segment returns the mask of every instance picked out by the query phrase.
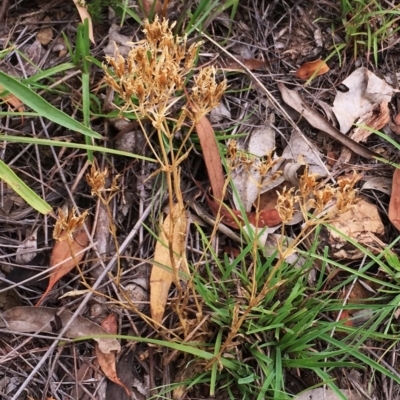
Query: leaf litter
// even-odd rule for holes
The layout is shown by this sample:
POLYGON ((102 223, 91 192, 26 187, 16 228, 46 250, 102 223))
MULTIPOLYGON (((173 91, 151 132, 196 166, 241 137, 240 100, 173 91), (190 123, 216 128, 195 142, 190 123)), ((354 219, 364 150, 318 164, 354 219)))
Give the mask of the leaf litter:
MULTIPOLYGON (((354 97, 360 92, 360 105, 369 101, 371 108, 366 113, 363 107, 353 107, 351 115, 344 115, 349 107, 350 95, 342 105, 342 110, 338 111, 338 104, 335 99, 334 108, 328 105, 329 99, 320 94, 326 90, 331 92, 331 78, 336 76, 337 70, 328 71, 320 60, 310 63, 304 62, 304 47, 298 46, 294 49, 287 48, 292 40, 298 39, 306 31, 311 31, 315 37, 311 40, 323 48, 325 39, 317 23, 307 24, 305 15, 294 19, 294 27, 301 20, 305 27, 299 35, 293 34, 288 27, 276 31, 273 36, 279 39, 281 47, 276 49, 283 62, 303 66, 296 74, 299 79, 307 79, 325 68, 327 79, 322 74, 307 87, 298 86, 296 90, 288 89, 292 83, 298 84, 291 73, 281 70, 277 71, 274 61, 263 62, 252 50, 241 59, 247 68, 261 74, 267 69, 279 74, 279 84, 275 79, 275 75, 271 75, 275 92, 277 83, 283 99, 291 109, 289 113, 296 122, 298 129, 290 129, 279 113, 271 104, 263 108, 257 102, 262 118, 246 121, 233 131, 243 136, 242 127, 245 127, 247 147, 238 140, 236 150, 242 158, 241 165, 233 167, 228 162, 236 159, 229 152, 229 144, 222 139, 222 134, 217 129, 234 125, 240 103, 251 103, 238 91, 235 98, 226 93, 224 99, 225 108, 217 109, 212 118, 204 115, 198 121, 202 122, 196 129, 202 143, 198 148, 196 140, 187 142, 195 146, 195 152, 204 156, 206 164, 201 164, 200 170, 206 165, 209 174, 199 174, 197 169, 192 166, 190 157, 183 156, 184 168, 171 166, 182 172, 183 179, 178 176, 173 195, 169 194, 170 206, 164 209, 164 201, 153 197, 155 191, 135 190, 136 179, 147 180, 150 174, 139 168, 137 164, 111 164, 111 160, 103 161, 116 171, 124 173, 120 191, 110 203, 111 212, 107 216, 116 216, 118 209, 125 209, 118 216, 116 233, 121 240, 129 233, 124 224, 131 229, 140 231, 140 239, 134 240, 128 252, 119 254, 118 241, 114 247, 106 247, 110 234, 107 230, 113 222, 107 218, 103 218, 101 233, 97 236, 102 242, 97 249, 106 260, 116 254, 120 257, 122 269, 114 275, 110 274, 100 291, 103 300, 102 311, 108 312, 107 308, 117 309, 121 319, 139 330, 143 335, 154 334, 154 330, 143 324, 141 312, 146 313, 146 308, 140 309, 138 314, 122 314, 123 301, 110 288, 121 280, 121 289, 128 292, 128 282, 136 282, 141 288, 140 294, 132 296, 132 303, 141 302, 139 296, 146 302, 145 295, 150 285, 150 308, 154 321, 172 328, 163 330, 164 338, 196 340, 196 330, 200 325, 195 309, 196 295, 189 299, 182 295, 190 285, 193 271, 189 273, 185 259, 189 253, 201 272, 203 265, 212 267, 213 279, 219 279, 218 272, 205 249, 194 240, 194 224, 188 226, 186 207, 180 199, 181 195, 188 202, 185 192, 197 191, 189 200, 199 203, 203 200, 204 208, 190 207, 194 210, 202 210, 199 216, 214 217, 214 222, 208 222, 213 228, 211 247, 218 256, 219 245, 229 247, 226 237, 218 233, 214 236, 214 223, 225 224, 238 232, 243 232, 249 223, 254 226, 254 233, 260 228, 279 227, 284 233, 273 235, 270 231, 264 240, 265 254, 269 257, 278 249, 276 263, 284 259, 297 268, 303 268, 304 260, 300 252, 296 251, 298 244, 291 235, 306 226, 311 214, 327 221, 320 237, 333 253, 332 257, 344 262, 357 261, 363 257, 363 253, 353 249, 342 235, 335 235, 337 229, 375 254, 380 254, 387 243, 382 218, 390 196, 388 186, 393 185, 389 209, 389 220, 398 229, 397 204, 397 177, 385 177, 385 181, 373 176, 375 165, 365 163, 348 166, 337 155, 341 150, 340 142, 348 147, 355 154, 370 160, 378 157, 382 149, 370 146, 376 139, 368 137, 370 130, 361 128, 352 129, 354 124, 366 125, 375 130, 383 129, 393 118, 391 110, 388 106, 395 91, 382 80, 372 76, 370 71, 359 73, 362 79, 342 83, 354 97), (322 195, 328 196, 336 189, 334 182, 343 175, 346 168, 363 169, 366 183, 363 187, 364 195, 360 195, 353 184, 347 193, 350 200, 348 205, 343 205, 337 191, 329 201, 322 195), (147 227, 151 226, 158 240, 155 246, 143 228, 141 214, 148 204, 154 201, 154 215, 145 221, 147 227), (145 278, 131 278, 139 263, 144 261, 153 260, 150 282, 145 278), (317 182, 311 191, 301 200, 299 194, 305 192, 304 177, 317 182), (379 211, 372 198, 382 189, 379 200, 380 206, 379 211), (344 207, 338 215, 331 212, 339 203, 344 207), (339 161, 334 168, 327 160, 328 155, 339 161), (124 203, 124 190, 132 195, 128 203, 124 203), (318 82, 328 82, 329 87, 321 91, 318 82), (317 110, 319 106, 329 118, 328 123, 317 110), (336 130, 332 112, 336 114, 340 125, 336 130), (375 81, 379 90, 371 89, 370 84, 375 81), (356 143, 367 139, 369 143, 364 146, 356 143), (292 37, 285 41, 285 35, 289 32, 292 37), (165 217, 160 219, 161 210, 165 210, 165 217), (202 184, 194 183, 194 179, 200 179, 202 184), (341 132, 345 126, 350 126, 346 132, 341 132), (253 127, 257 129, 247 129, 247 125, 253 127), (214 139, 217 131, 218 142, 214 139), (179 319, 181 326, 175 322, 179 319), (195 257, 201 253, 200 259, 195 257), (265 114, 268 120, 265 124, 265 114)), ((64 244, 60 249, 57 243, 53 246, 51 268, 58 264, 63 267, 55 271, 45 295, 57 281, 80 265, 88 243, 87 235, 78 236, 86 229, 78 229, 67 241, 65 233, 58 236, 64 244), (70 257, 72 262, 66 261, 70 257)), ((119 54, 126 55, 132 50, 128 43, 133 37, 122 34, 116 24, 110 30, 109 44, 106 55, 118 57, 113 41, 121 45, 119 54)), ((115 355, 110 352, 110 357, 103 365, 107 375, 119 383, 115 367, 115 355)), ((162 360, 157 349, 156 354, 145 351, 139 355, 145 364, 149 360, 149 366, 154 365, 154 360, 162 360)), ((55 310, 51 309, 52 317, 45 327, 54 334, 57 327, 57 320, 54 316, 55 310)), ((103 269, 102 262, 87 262, 86 267, 96 266, 99 277, 103 269)), ((47 46, 47 33, 42 30, 42 35, 37 36, 40 46, 47 46)), ((194 365, 192 375, 198 366, 194 360, 183 357, 182 365, 194 365)), ((347 324, 353 316, 344 309, 340 320, 347 324)), ((89 289, 79 292, 82 283, 75 279, 74 293, 89 293, 89 289)), ((207 342, 207 334, 199 329, 198 343, 207 342)), ((154 2, 157 13, 166 12, 168 4, 163 11, 161 2, 154 2)), ((87 205, 87 198, 82 202, 82 186, 74 195, 81 202, 87 205)), ((166 176, 170 170, 164 159, 160 168, 166 176)), ((357 296, 358 290, 347 287, 346 294, 357 296)), ((241 69, 233 63, 225 67, 234 72, 241 69)), ((183 139, 183 132, 173 132, 174 139, 183 139)), ((149 13, 153 2, 144 2, 145 10, 149 13)), ((155 147, 153 140, 146 137, 143 143, 155 147)), ((320 54, 316 56, 306 51, 307 59, 321 58, 320 54)), ((314 272, 322 275, 318 265, 315 261, 314 272)), ((66 158, 63 165, 69 168, 71 159, 66 158)), ((362 280, 353 287, 370 284, 362 280)), ((233 90, 238 89, 236 80, 232 80, 233 90)), ((157 384, 162 382, 157 372, 155 376, 157 384)), ((32 323, 31 328, 35 331, 41 327, 32 323)), ((235 345, 240 350, 240 334, 235 345)), ((147 394, 155 382, 147 384, 147 394)), ((173 106, 181 107, 180 98, 173 106)), ((89 271, 88 276, 95 280, 94 274, 89 271)), ((307 248, 309 244, 306 240, 301 245, 307 248)), ((365 298, 372 297, 372 292, 367 292, 365 298)), ((251 342, 253 336, 249 335, 245 339, 251 342)), ((204 232, 211 228, 203 224, 204 232)), ((321 258, 321 246, 316 250, 321 258)), ((175 147, 168 144, 167 152, 175 147)), ((240 75, 243 83, 248 77, 240 75)), ((220 18, 229 21, 226 14, 220 18)), ((140 120, 142 124, 147 124, 148 120, 140 120)), ((316 283, 309 279, 310 287, 316 283)), ((38 306, 35 310, 48 310, 38 306)), ((4 314, 11 321, 12 315, 4 314)), ((133 145, 131 151, 139 151, 133 145)), ((99 301, 97 294, 92 299, 99 301)), ((31 308, 28 312, 37 315, 31 308)), ((66 153, 60 152, 60 159, 66 153)), ((162 138, 167 143, 167 135, 162 138)), ((316 391, 308 394, 316 396, 316 391)), ((229 348, 224 351, 231 354, 229 348)))

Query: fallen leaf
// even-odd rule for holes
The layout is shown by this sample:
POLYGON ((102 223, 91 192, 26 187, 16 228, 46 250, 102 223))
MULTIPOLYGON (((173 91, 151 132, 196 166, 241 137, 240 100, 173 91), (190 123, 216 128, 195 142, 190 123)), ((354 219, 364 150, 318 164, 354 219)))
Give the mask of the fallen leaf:
POLYGON ((50 267, 58 266, 50 272, 48 287, 35 306, 39 306, 40 304, 60 278, 64 276, 77 266, 82 259, 85 253, 84 249, 86 248, 89 242, 89 238, 83 225, 76 232, 71 241, 67 232, 63 232, 55 244, 53 248, 50 260, 50 267))
POLYGON ((340 126, 340 132, 347 133, 357 119, 372 111, 375 106, 384 102, 389 103, 396 90, 386 83, 385 81, 363 67, 356 70, 351 74, 342 82, 349 90, 346 92, 337 92, 333 105, 333 110, 340 126))
POLYGON ((50 43, 53 38, 53 31, 51 27, 45 27, 40 30, 36 36, 37 40, 43 45, 46 45, 50 43))
POLYGON ((231 113, 223 103, 220 103, 219 105, 210 111, 210 119, 212 123, 217 123, 219 122, 225 118, 230 119, 232 118, 231 113))
MULTIPOLYGON (((322 155, 316 146, 311 142, 299 131, 295 130, 292 133, 288 144, 284 150, 281 157, 289 161, 293 169, 297 170, 300 166, 299 164, 308 166, 309 173, 318 175, 321 178, 326 177, 328 173, 325 165, 322 160, 322 155)), ((293 180, 293 171, 286 170, 287 176, 284 178, 288 180, 293 180)))
MULTIPOLYGON (((130 396, 130 391, 119 378, 116 371, 116 358, 115 354, 111 352, 107 354, 102 352, 96 343, 96 352, 97 360, 105 376, 110 380, 125 389, 128 396, 130 396)), ((109 334, 117 335, 117 320, 115 314, 110 314, 102 321, 101 327, 109 334)))
MULTIPOLYGON (((238 210, 229 209, 223 202, 220 208, 219 204, 212 200, 207 196, 206 197, 207 202, 212 212, 216 216, 220 216, 222 222, 227 225, 235 229, 239 229, 241 226, 245 226, 245 222, 242 216, 242 213, 238 210)), ((277 225, 282 222, 278 212, 276 209, 266 209, 268 210, 263 210, 258 213, 254 212, 247 212, 246 215, 249 223, 258 228, 269 227, 277 225)))
POLYGON ((214 197, 219 201, 223 200, 223 195, 225 180, 222 167, 222 163, 214 131, 212 126, 206 116, 204 115, 196 125, 196 129, 200 142, 203 153, 203 155, 214 197))
POLYGON ((37 253, 37 235, 38 227, 35 231, 28 235, 24 241, 19 245, 16 251, 16 255, 15 259, 16 263, 23 265, 30 263, 35 257, 37 253))
POLYGON ((161 227, 161 231, 157 242, 155 248, 154 262, 152 268, 150 279, 150 303, 151 315, 154 321, 161 323, 168 297, 169 290, 172 282, 179 278, 178 275, 179 271, 183 271, 187 272, 187 269, 184 252, 185 254, 186 233, 187 221, 185 208, 177 202, 165 219, 161 227))
POLYGON ((400 172, 399 168, 394 170, 392 185, 392 192, 389 204, 388 216, 390 221, 394 225, 397 230, 400 230, 400 172))
POLYGON ((307 105, 300 95, 295 90, 290 90, 282 83, 278 83, 278 87, 281 93, 284 102, 301 114, 308 122, 311 126, 324 132, 350 149, 357 154, 366 158, 373 159, 380 156, 379 155, 344 135, 335 128, 317 112, 307 105))
POLYGON ((237 142, 236 147, 242 154, 246 154, 246 161, 242 163, 242 157, 236 157, 232 161, 234 164, 231 174, 231 181, 235 188, 238 195, 233 198, 234 204, 237 209, 243 205, 246 212, 250 212, 258 197, 265 191, 264 187, 266 183, 274 180, 272 177, 275 171, 272 168, 261 176, 260 169, 261 168, 265 157, 271 154, 275 148, 275 131, 272 127, 272 121, 270 116, 267 123, 261 128, 257 129, 246 136, 245 140, 241 140, 237 142))
MULTIPOLYGON (((334 392, 330 389, 317 388, 317 389, 308 390, 297 396, 292 400, 318 400, 322 399, 327 400, 340 400, 341 398, 334 392)), ((343 395, 350 400, 364 400, 364 397, 360 396, 357 391, 353 390, 342 389, 341 391, 343 395)))
POLYGON ((112 24, 109 30, 108 35, 108 39, 109 41, 106 47, 103 48, 103 52, 107 55, 111 57, 115 56, 117 52, 123 56, 127 56, 132 49, 132 45, 128 44, 133 41, 133 36, 126 36, 119 33, 121 27, 116 24, 112 24))
POLYGON ((356 121, 356 125, 363 125, 368 127, 371 129, 367 129, 360 126, 356 127, 348 136, 357 142, 361 142, 366 140, 373 132, 370 130, 379 130, 386 126, 390 121, 390 113, 389 108, 387 102, 383 102, 375 105, 372 110, 363 115, 361 118, 356 121))
POLYGON ((361 188, 360 191, 367 190, 377 190, 381 192, 386 194, 391 195, 392 185, 392 180, 393 179, 380 176, 376 176, 366 180, 366 181, 361 188))
POLYGON ((85 0, 73 0, 74 3, 76 7, 82 22, 84 22, 86 18, 87 20, 88 18, 89 37, 90 41, 94 44, 95 44, 93 30, 93 26, 91 17, 86 7, 86 3, 85 0))
POLYGON ((328 66, 325 62, 325 61, 320 59, 313 61, 304 63, 296 72, 295 75, 296 77, 301 79, 306 80, 312 77, 313 76, 315 77, 326 73, 330 70, 328 66))
MULTIPOLYGON (((0 321, 0 328, 16 333, 34 332, 38 331, 54 333, 54 327, 61 328, 67 325, 74 314, 70 311, 64 310, 57 315, 58 310, 54 308, 42 307, 28 307, 15 307, 3 312, 0 321)), ((98 344, 101 351, 107 354, 114 351, 119 352, 121 349, 119 342, 114 338, 96 338, 95 336, 105 335, 107 333, 103 328, 91 321, 78 315, 72 322, 64 334, 65 337, 74 339, 84 336, 93 336, 93 338, 98 344)))
POLYGON ((357 203, 352 206, 349 210, 339 215, 340 216, 329 224, 334 229, 328 229, 329 235, 328 244, 332 252, 332 256, 336 259, 346 259, 355 260, 363 257, 364 253, 349 243, 344 236, 350 238, 355 242, 366 248, 374 254, 379 254, 382 250, 381 246, 375 238, 375 235, 382 238, 385 230, 376 205, 368 202, 361 198, 357 203))
MULTIPOLYGON (((24 107, 23 102, 13 95, 13 94, 10 93, 2 96, 1 97, 2 99, 12 107, 20 112, 22 112, 24 111, 24 107)), ((0 93, 4 92, 5 91, 4 87, 0 85, 0 93)))
MULTIPOLYGON (((125 389, 119 385, 111 381, 107 383, 106 394, 104 400, 116 400, 114 399, 122 400, 141 399, 145 399, 148 391, 144 391, 145 396, 143 397, 138 395, 143 388, 143 384, 138 380, 134 378, 135 360, 135 351, 130 347, 126 347, 120 354, 116 367, 117 375, 127 388, 131 388, 132 394, 127 395, 125 389)), ((146 382, 145 374, 142 378, 146 382)))

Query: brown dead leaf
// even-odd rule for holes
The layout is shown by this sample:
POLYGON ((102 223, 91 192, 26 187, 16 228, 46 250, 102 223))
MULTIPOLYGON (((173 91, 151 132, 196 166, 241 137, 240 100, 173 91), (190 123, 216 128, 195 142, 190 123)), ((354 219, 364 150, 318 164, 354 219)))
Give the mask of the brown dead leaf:
MULTIPOLYGON (((70 321, 73 315, 70 311, 64 310, 56 317, 58 310, 54 308, 42 307, 34 307, 28 306, 26 307, 14 307, 2 313, 0 321, 0 328, 5 328, 9 331, 19 333, 40 331, 54 333, 54 327, 59 329, 67 325, 70 321)), ((64 332, 63 336, 69 338, 78 338, 84 336, 93 336, 93 339, 98 343, 99 347, 103 353, 118 352, 121 350, 119 342, 114 338, 94 337, 107 334, 103 328, 91 321, 83 317, 79 316, 74 318, 68 329, 64 332)))
POLYGON ((146 17, 150 15, 150 14, 153 9, 153 14, 157 14, 161 15, 163 10, 163 5, 160 0, 142 0, 142 2, 144 10, 146 17))
POLYGON ((185 256, 186 231, 187 223, 186 212, 182 204, 176 203, 165 219, 162 225, 159 239, 156 244, 155 250, 154 261, 150 278, 150 302, 151 314, 154 321, 161 323, 168 297, 168 293, 172 282, 179 279, 178 275, 179 271, 187 271, 185 256))
POLYGON ((214 197, 219 201, 223 200, 223 195, 225 179, 222 167, 222 163, 213 127, 205 115, 196 125, 196 129, 200 142, 210 182, 214 197))
MULTIPOLYGON (((110 380, 123 388, 126 392, 129 397, 131 395, 130 391, 119 378, 116 371, 116 358, 115 353, 111 353, 106 354, 102 352, 96 343, 96 352, 97 360, 105 376, 110 380)), ((104 330, 109 334, 117 334, 117 320, 115 314, 109 314, 103 321, 101 325, 104 330)))
POLYGON ((367 248, 374 254, 379 254, 382 250, 382 245, 377 238, 382 237, 384 233, 384 226, 380 217, 377 206, 362 199, 360 199, 353 207, 341 214, 334 220, 330 224, 334 229, 328 229, 329 233, 328 244, 332 251, 332 256, 336 259, 348 259, 355 260, 363 257, 364 253, 349 243, 344 236, 351 238, 355 242, 367 248))
POLYGON ((51 27, 45 27, 40 30, 37 35, 36 38, 42 45, 46 45, 50 43, 53 38, 53 31, 51 27))
POLYGON ((364 125, 370 128, 370 129, 366 129, 360 126, 355 128, 350 134, 349 137, 357 142, 361 142, 366 140, 372 133, 371 129, 379 130, 386 126, 390 121, 390 113, 389 108, 387 102, 383 102, 375 105, 372 110, 363 115, 356 123, 359 125, 364 125))
MULTIPOLYGON (((217 203, 206 196, 206 199, 209 206, 214 215, 219 215, 223 223, 235 229, 239 229, 240 227, 245 225, 242 214, 239 210, 235 210, 229 209, 223 202, 221 208, 217 203)), ((248 212, 246 213, 249 223, 258 228, 269 227, 277 225, 282 222, 278 212, 276 209, 266 209, 258 213, 254 212, 248 212)))
POLYGON ((355 153, 361 156, 369 159, 379 157, 379 155, 351 139, 340 132, 327 121, 317 112, 307 105, 303 98, 296 91, 288 89, 283 83, 278 83, 278 87, 281 93, 283 101, 302 115, 308 122, 311 126, 324 132, 350 149, 355 153))
MULTIPOLYGON (((3 96, 2 95, 2 99, 12 107, 20 112, 22 112, 24 111, 24 107, 23 102, 13 95, 13 94, 10 93, 3 96)), ((0 84, 0 93, 5 91, 5 90, 0 84)))
POLYGON ((296 72, 295 76, 298 78, 306 80, 312 77, 313 76, 318 76, 326 73, 330 70, 328 66, 325 62, 326 61, 319 59, 321 60, 317 60, 310 62, 304 63, 296 72))
POLYGON ((61 278, 71 271, 82 259, 85 253, 83 250, 87 247, 89 240, 83 225, 76 232, 71 241, 66 231, 62 233, 54 245, 50 260, 50 267, 59 266, 50 273, 48 287, 36 305, 39 306, 40 304, 60 278, 61 278))
POLYGON ((400 231, 400 170, 396 168, 393 175, 392 188, 392 192, 390 200, 388 213, 389 219, 396 229, 400 231))
POLYGON ((82 22, 84 22, 86 18, 87 20, 88 18, 89 32, 89 38, 92 43, 95 44, 93 30, 93 26, 91 17, 87 10, 85 0, 73 0, 74 3, 76 7, 82 22))

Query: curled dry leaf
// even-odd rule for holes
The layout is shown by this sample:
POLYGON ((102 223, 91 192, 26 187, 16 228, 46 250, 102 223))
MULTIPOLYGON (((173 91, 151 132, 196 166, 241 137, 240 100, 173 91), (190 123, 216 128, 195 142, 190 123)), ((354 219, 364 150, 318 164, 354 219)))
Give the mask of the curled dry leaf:
POLYGON ((181 270, 187 272, 185 253, 186 233, 187 221, 185 208, 182 204, 176 203, 165 219, 162 225, 159 239, 156 244, 155 249, 154 262, 152 268, 150 279, 150 304, 151 314, 154 321, 161 323, 168 297, 168 292, 173 281, 179 279, 178 275, 181 270))
MULTIPOLYGON (((124 389, 128 396, 130 396, 130 391, 119 378, 116 371, 116 357, 114 353, 103 353, 100 349, 99 345, 96 343, 96 352, 97 360, 103 372, 108 379, 120 386, 124 389)), ((117 320, 115 314, 109 314, 103 321, 101 325, 104 330, 109 334, 117 334, 117 320)))
POLYGON ((400 170, 396 168, 393 175, 392 188, 392 192, 389 205, 389 209, 388 213, 389 219, 396 229, 400 230, 400 170))
POLYGON ((50 267, 58 266, 50 272, 48 287, 39 300, 36 306, 40 305, 40 304, 60 278, 61 278, 71 271, 82 259, 85 253, 84 249, 88 246, 89 240, 84 226, 80 226, 73 236, 73 240, 72 241, 68 232, 64 232, 60 235, 53 248, 50 260, 50 267))
POLYGON ((350 138, 344 135, 335 128, 318 113, 305 103, 304 99, 294 90, 290 90, 282 83, 278 83, 278 87, 281 93, 284 102, 301 114, 309 123, 313 127, 322 131, 352 150, 355 153, 366 158, 372 159, 379 156, 372 151, 356 142, 350 138))
POLYGON ((380 103, 373 106, 372 110, 363 115, 356 123, 359 125, 365 125, 371 129, 367 129, 360 126, 356 127, 350 134, 350 138, 351 138, 357 142, 361 142, 366 140, 373 132, 370 130, 379 130, 386 126, 390 121, 390 114, 388 104, 389 103, 385 102, 380 103))
POLYGON ((223 200, 223 195, 225 180, 222 167, 222 163, 214 131, 212 126, 206 116, 204 115, 196 125, 196 129, 200 142, 210 182, 214 197, 218 200, 223 200))
POLYGON ((395 89, 388 85, 385 81, 363 67, 356 70, 351 74, 342 82, 349 90, 345 92, 337 92, 333 105, 333 109, 340 126, 340 132, 347 133, 357 119, 372 111, 375 106, 384 102, 387 103, 391 101, 391 97, 395 93, 395 89))
MULTIPOLYGON (((63 311, 56 317, 58 310, 53 308, 43 307, 31 307, 15 307, 8 310, 1 314, 0 324, 0 328, 8 329, 11 332, 19 332, 19 333, 40 331, 53 333, 56 326, 59 330, 66 326, 74 314, 66 310, 63 311)), ((64 333, 64 337, 75 339, 84 336, 98 336, 108 334, 103 328, 91 321, 83 317, 79 316, 74 319, 69 327, 64 333)), ((111 338, 100 338, 92 337, 98 344, 101 351, 107 354, 114 351, 119 352, 121 348, 118 340, 111 338)))
POLYGON ((301 79, 307 80, 313 76, 318 76, 326 73, 330 70, 328 66, 325 62, 324 60, 314 60, 316 61, 308 62, 304 63, 296 72, 295 76, 301 79))

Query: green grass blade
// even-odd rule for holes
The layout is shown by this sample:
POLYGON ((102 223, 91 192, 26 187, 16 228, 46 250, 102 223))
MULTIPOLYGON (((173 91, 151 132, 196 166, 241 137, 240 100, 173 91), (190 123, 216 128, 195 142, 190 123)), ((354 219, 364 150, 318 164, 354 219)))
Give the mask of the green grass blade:
POLYGON ((39 212, 43 214, 48 214, 52 209, 50 205, 41 198, 31 189, 13 172, 11 168, 7 166, 4 162, 0 160, 0 178, 3 180, 17 193, 33 208, 39 212))
POLYGON ((5 89, 14 95, 24 103, 44 117, 66 128, 94 138, 101 138, 101 135, 91 130, 62 111, 56 108, 19 81, 0 71, 0 84, 5 89))
POLYGON ((18 136, 4 135, 0 135, 0 141, 41 145, 60 147, 73 148, 96 151, 106 153, 138 159, 150 162, 157 162, 156 160, 148 157, 143 156, 133 153, 112 149, 100 146, 91 145, 87 145, 82 143, 75 143, 45 139, 18 136))

